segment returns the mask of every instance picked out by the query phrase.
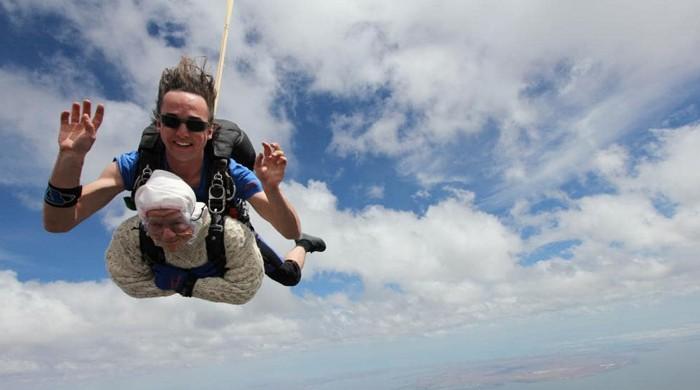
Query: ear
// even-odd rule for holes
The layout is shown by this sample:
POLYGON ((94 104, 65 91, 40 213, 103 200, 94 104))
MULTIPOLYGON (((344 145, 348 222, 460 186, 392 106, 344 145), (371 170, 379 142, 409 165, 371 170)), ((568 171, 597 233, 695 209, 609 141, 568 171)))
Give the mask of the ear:
POLYGON ((212 125, 206 130, 207 132, 207 140, 211 140, 212 139, 214 130, 213 129, 213 125, 212 125))

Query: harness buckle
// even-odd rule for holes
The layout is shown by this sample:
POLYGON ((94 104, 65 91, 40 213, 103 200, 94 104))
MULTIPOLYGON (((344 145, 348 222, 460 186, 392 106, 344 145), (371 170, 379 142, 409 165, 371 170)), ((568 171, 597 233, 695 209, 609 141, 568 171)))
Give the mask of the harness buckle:
MULTIPOLYGON (((219 224, 211 224, 209 230, 215 232, 223 232, 224 230, 224 229, 223 225, 219 224)), ((215 237, 214 238, 215 240, 215 237)))
POLYGON ((220 214, 211 214, 212 219, 209 228, 209 232, 207 236, 207 240, 215 241, 219 238, 223 239, 224 225, 223 216, 220 214))
POLYGON ((151 176, 153 172, 153 171, 150 166, 150 165, 147 164, 143 169, 141 173, 136 179, 133 187, 135 191, 137 189, 148 181, 151 176))
POLYGON ((225 208, 226 200, 226 189, 225 189, 223 176, 220 172, 216 172, 213 176, 209 189, 208 195, 208 207, 211 213, 219 215, 222 214, 225 208))
POLYGON ((131 191, 131 195, 123 198, 125 203, 126 207, 132 210, 136 211, 135 196, 137 189, 147 182, 151 176, 153 171, 147 163, 135 180, 131 191))

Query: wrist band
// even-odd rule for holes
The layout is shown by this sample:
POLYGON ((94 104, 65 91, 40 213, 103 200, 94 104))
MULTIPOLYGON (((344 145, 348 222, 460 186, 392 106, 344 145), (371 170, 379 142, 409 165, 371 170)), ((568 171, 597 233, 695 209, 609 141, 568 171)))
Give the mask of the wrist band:
POLYGON ((51 206, 61 208, 68 208, 76 205, 82 193, 82 186, 78 186, 73 188, 59 188, 54 186, 49 182, 45 192, 44 202, 51 206))

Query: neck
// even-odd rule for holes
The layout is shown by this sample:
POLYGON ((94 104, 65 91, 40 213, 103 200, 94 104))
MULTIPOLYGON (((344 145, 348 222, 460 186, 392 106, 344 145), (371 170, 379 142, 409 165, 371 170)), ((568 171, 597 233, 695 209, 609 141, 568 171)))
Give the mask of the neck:
POLYGON ((199 185, 201 175, 201 171, 203 168, 203 158, 189 161, 179 161, 166 156, 170 171, 177 175, 193 188, 197 188, 199 185))

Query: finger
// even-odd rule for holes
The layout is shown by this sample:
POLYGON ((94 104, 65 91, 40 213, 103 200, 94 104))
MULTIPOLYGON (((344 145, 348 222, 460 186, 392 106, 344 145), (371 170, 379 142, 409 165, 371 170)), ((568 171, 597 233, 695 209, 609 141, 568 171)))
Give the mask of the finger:
POLYGON ((273 152, 272 148, 270 144, 265 143, 264 145, 264 149, 263 151, 264 157, 263 161, 268 161, 273 158, 273 152))
POLYGON ((274 143, 272 146, 271 144, 271 150, 273 154, 281 153, 285 153, 284 152, 277 144, 275 147, 274 143))
POLYGON ((260 167, 262 165, 263 155, 262 153, 258 153, 258 154, 256 157, 255 163, 254 165, 254 169, 256 169, 260 167))
POLYGON ((76 102, 75 101, 72 105, 72 110, 70 118, 70 122, 76 124, 81 120, 80 109, 80 104, 76 102))
POLYGON ((90 135, 94 137, 96 130, 94 125, 91 120, 90 116, 87 114, 83 114, 82 118, 81 119, 81 123, 84 128, 90 135))
POLYGON ((70 112, 68 111, 63 111, 60 116, 60 120, 61 126, 67 125, 69 120, 70 114, 70 112))
POLYGON ((90 118, 91 114, 91 101, 87 99, 84 99, 82 105, 83 111, 83 115, 87 114, 90 118))
POLYGON ((104 105, 102 104, 98 104, 93 120, 93 124, 95 127, 95 129, 99 128, 103 120, 104 114, 104 105))
POLYGON ((284 153, 279 143, 270 143, 271 151, 272 149, 273 154, 275 154, 278 152, 284 153))

